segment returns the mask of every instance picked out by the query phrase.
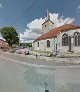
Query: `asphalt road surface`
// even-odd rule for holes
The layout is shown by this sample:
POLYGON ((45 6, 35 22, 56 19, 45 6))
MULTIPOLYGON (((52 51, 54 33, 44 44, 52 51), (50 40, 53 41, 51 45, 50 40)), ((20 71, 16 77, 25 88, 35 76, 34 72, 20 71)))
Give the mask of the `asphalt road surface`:
POLYGON ((80 92, 80 66, 78 65, 70 65, 57 64, 50 62, 43 62, 39 60, 31 59, 24 57, 19 56, 17 55, 1 53, 0 51, 0 92, 45 92, 45 88, 47 90, 49 90, 49 92, 80 92))

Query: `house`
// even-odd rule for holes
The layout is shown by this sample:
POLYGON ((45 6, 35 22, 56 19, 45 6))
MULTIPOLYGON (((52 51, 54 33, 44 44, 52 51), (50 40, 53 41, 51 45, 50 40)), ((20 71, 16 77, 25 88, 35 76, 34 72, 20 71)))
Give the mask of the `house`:
POLYGON ((42 25, 42 29, 43 33, 40 37, 36 38, 33 42, 33 46, 34 50, 46 51, 55 52, 53 53, 58 52, 56 53, 61 52, 80 52, 80 26, 78 26, 71 24, 66 24, 56 28, 55 23, 53 23, 50 19, 49 13, 47 11, 47 17, 45 21, 42 25))
POLYGON ((4 50, 8 50, 9 49, 9 45, 8 44, 5 40, 1 39, 0 40, 0 49, 4 50))

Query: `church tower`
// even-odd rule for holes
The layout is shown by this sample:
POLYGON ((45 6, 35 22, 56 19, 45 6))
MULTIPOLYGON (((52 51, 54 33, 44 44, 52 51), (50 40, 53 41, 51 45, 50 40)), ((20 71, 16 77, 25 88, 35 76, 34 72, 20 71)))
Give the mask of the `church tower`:
POLYGON ((46 14, 46 18, 44 23, 42 24, 42 28, 43 34, 47 33, 48 32, 52 29, 54 29, 54 24, 50 19, 49 11, 47 10, 46 14))

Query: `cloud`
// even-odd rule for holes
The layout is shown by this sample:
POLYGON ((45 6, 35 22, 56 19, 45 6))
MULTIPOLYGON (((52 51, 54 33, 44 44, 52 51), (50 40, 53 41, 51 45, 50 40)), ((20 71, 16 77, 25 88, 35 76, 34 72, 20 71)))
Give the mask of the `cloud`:
POLYGON ((20 35, 20 41, 23 42, 33 41, 34 39, 38 37, 43 33, 42 30, 42 23, 46 20, 41 18, 40 19, 36 19, 31 22, 27 24, 27 29, 24 30, 26 31, 22 34, 21 32, 20 35))
POLYGON ((61 16, 57 13, 53 13, 55 14, 50 13, 49 16, 50 14, 50 20, 53 21, 54 25, 55 23, 55 27, 57 27, 61 26, 65 24, 70 24, 74 22, 75 18, 72 18, 68 17, 64 19, 64 16, 61 16))
POLYGON ((70 24, 74 22, 75 20, 75 18, 69 18, 69 17, 63 20, 63 18, 62 20, 61 18, 59 23, 57 23, 57 27, 61 26, 65 24, 70 24))
POLYGON ((42 34, 42 29, 41 31, 42 27, 42 23, 46 20, 41 18, 40 19, 36 19, 33 21, 27 24, 27 27, 33 32, 38 34, 42 34))
MULTIPOLYGON (((21 42, 23 42, 32 41, 43 33, 42 30, 42 24, 43 24, 45 20, 45 16, 44 18, 36 19, 31 22, 27 24, 27 28, 26 28, 24 33, 22 34, 21 32, 20 36, 21 42)), ((55 27, 57 27, 61 26, 65 24, 70 24, 74 22, 75 18, 69 18, 71 17, 64 18, 64 16, 61 16, 57 13, 52 13, 54 14, 50 13, 49 12, 50 18, 50 19, 53 23, 54 22, 55 27)))
POLYGON ((0 8, 2 8, 3 7, 1 3, 0 4, 0 8))
POLYGON ((77 8, 76 7, 78 14, 80 11, 80 5, 78 5, 77 8))
POLYGON ((41 35, 34 32, 30 31, 32 30, 26 29, 26 30, 22 35, 20 32, 20 41, 24 43, 25 42, 32 41, 37 37, 41 35))
POLYGON ((79 6, 78 4, 77 9, 80 9, 80 5, 79 6))

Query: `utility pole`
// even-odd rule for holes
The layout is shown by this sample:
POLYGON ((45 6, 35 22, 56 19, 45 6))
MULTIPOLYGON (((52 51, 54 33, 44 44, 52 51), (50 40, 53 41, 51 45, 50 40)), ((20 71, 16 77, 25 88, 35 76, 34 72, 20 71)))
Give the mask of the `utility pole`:
POLYGON ((19 34, 19 48, 20 46, 20 32, 19 34))
POLYGON ((20 32, 18 33, 19 39, 19 54, 20 52, 20 32))

